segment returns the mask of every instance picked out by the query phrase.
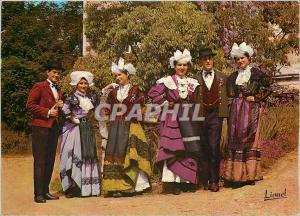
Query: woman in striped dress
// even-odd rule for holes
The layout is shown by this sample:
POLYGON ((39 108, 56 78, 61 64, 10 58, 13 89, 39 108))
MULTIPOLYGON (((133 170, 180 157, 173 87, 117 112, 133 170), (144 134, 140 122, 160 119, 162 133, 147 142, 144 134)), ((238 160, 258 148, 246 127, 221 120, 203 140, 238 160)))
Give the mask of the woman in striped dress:
POLYGON ((238 70, 230 75, 228 79, 228 96, 231 100, 230 110, 228 124, 228 144, 226 148, 225 173, 224 174, 225 184, 235 187, 239 187, 246 184, 254 185, 256 180, 261 180, 262 178, 260 162, 261 158, 261 151, 259 139, 259 122, 262 110, 261 103, 271 92, 267 89, 270 85, 270 79, 260 69, 250 66, 250 60, 253 53, 253 49, 245 43, 239 44, 241 45, 234 44, 232 48, 231 55, 234 59, 237 66, 238 70))

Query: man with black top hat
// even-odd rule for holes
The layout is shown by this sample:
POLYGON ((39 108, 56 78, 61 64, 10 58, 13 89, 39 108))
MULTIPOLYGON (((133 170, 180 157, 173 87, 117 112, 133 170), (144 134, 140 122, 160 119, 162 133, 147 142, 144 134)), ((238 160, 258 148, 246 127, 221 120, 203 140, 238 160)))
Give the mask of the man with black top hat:
POLYGON ((59 79, 61 69, 59 65, 52 64, 46 68, 47 75, 47 79, 34 85, 29 94, 26 107, 33 116, 32 127, 32 149, 34 161, 34 201, 38 203, 44 203, 48 200, 58 199, 59 198, 49 193, 49 186, 53 170, 58 139, 59 131, 57 117, 58 119, 58 108, 63 106, 62 95, 61 91, 57 87, 57 83, 59 79))
POLYGON ((226 89, 226 77, 214 68, 214 61, 213 59, 216 54, 209 48, 200 49, 199 60, 202 68, 198 76, 198 80, 200 84, 197 90, 197 101, 203 109, 203 114, 205 118, 204 122, 202 123, 200 139, 201 139, 202 151, 200 158, 200 167, 202 171, 200 178, 203 182, 204 190, 208 189, 214 192, 219 191, 220 154, 220 144, 223 118, 228 116, 228 101, 226 89))

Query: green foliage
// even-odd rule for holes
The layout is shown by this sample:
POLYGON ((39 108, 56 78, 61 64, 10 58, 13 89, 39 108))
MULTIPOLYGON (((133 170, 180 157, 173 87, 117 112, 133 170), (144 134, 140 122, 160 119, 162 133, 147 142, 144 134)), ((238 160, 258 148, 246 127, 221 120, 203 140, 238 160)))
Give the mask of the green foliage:
POLYGON ((29 118, 25 105, 27 100, 28 94, 31 88, 35 81, 39 79, 41 67, 40 65, 34 62, 26 60, 22 58, 12 56, 3 60, 2 67, 2 104, 1 108, 2 116, 2 120, 7 123, 10 127, 18 130, 22 130, 26 128, 29 118))
POLYGON ((61 62, 64 69, 68 70, 72 68, 75 61, 82 51, 82 2, 69 2, 59 6, 54 3, 44 2, 40 3, 28 2, 9 2, 7 1, 2 3, 2 43, 1 47, 2 55, 2 84, 1 88, 2 94, 2 118, 11 128, 28 131, 28 122, 29 118, 25 107, 28 94, 34 83, 40 81, 46 77, 44 67, 53 62, 61 62))
POLYGON ((91 42, 91 48, 104 58, 109 60, 107 65, 102 67, 101 77, 107 80, 104 76, 112 76, 109 72, 111 61, 117 60, 117 57, 125 57, 125 60, 130 61, 137 67, 137 75, 134 81, 147 91, 159 77, 174 73, 169 67, 169 59, 175 50, 187 48, 192 52, 194 66, 189 75, 194 77, 198 68, 197 57, 199 49, 204 46, 212 47, 218 54, 215 59, 216 67, 228 75, 233 71, 230 50, 234 42, 239 43, 244 41, 256 48, 252 62, 271 75, 275 74, 278 64, 284 65, 288 64, 286 54, 298 51, 299 14, 297 2, 275 2, 269 3, 257 2, 150 2, 146 4, 123 2, 111 2, 109 3, 98 3, 89 4, 86 10, 87 16, 85 22, 87 39, 91 42), (277 24, 283 31, 279 34, 275 34, 270 24, 277 24), (133 53, 126 53, 130 45, 133 53))
MULTIPOLYGON (((213 25, 213 18, 212 14, 199 11, 195 5, 190 3, 169 3, 160 3, 158 8, 156 4, 151 7, 148 5, 139 5, 127 10, 124 9, 121 15, 114 17, 112 15, 107 28, 97 37, 95 33, 97 28, 102 29, 106 24, 100 25, 96 27, 95 22, 89 23, 89 17, 86 21, 87 36, 94 36, 94 38, 88 38, 92 41, 96 41, 96 37, 102 40, 94 47, 99 55, 108 60, 108 64, 102 66, 103 70, 100 74, 111 76, 110 67, 111 62, 121 56, 135 65, 138 71, 134 81, 137 84, 144 90, 148 89, 158 78, 174 72, 169 69, 169 59, 178 48, 182 50, 185 48, 189 49, 194 57, 196 56, 200 47, 207 46, 211 44, 215 35, 215 29, 213 25), (132 53, 126 53, 130 45, 132 49, 132 53)), ((111 8, 101 10, 96 12, 102 14, 98 17, 103 17, 115 7, 121 7, 120 4, 112 4, 111 8)), ((95 15, 88 7, 87 11, 88 17, 95 15)), ((125 3, 123 7, 129 6, 125 3)), ((192 75, 196 72, 191 71, 192 75)))
POLYGON ((115 25, 115 21, 125 13, 130 11, 139 6, 156 7, 160 4, 152 2, 151 3, 145 2, 104 2, 98 3, 88 2, 86 9, 87 16, 84 22, 86 30, 85 33, 94 50, 100 44, 102 40, 106 38, 106 34, 111 27, 115 25))
MULTIPOLYGON (((277 71, 278 64, 283 65, 288 65, 286 54, 293 52, 298 53, 299 47, 298 39, 299 25, 299 2, 233 2, 211 3, 196 2, 200 10, 209 11, 215 14, 217 30, 217 37, 214 46, 223 48, 225 56, 225 58, 230 59, 230 50, 233 43, 240 43, 244 41, 251 45, 255 48, 255 54, 251 61, 271 75, 274 75, 277 71), (281 32, 276 32, 271 25, 277 25, 281 32)), ((232 62, 228 61, 226 67, 230 66, 232 62)))
POLYGON ((42 65, 44 65, 49 61, 60 61, 65 69, 70 68, 76 58, 81 52, 79 45, 81 40, 82 18, 76 17, 82 13, 82 9, 80 4, 72 5, 78 7, 70 10, 71 3, 67 3, 63 9, 52 3, 44 3, 36 4, 19 2, 23 7, 24 12, 20 14, 12 13, 9 10, 11 2, 3 2, 3 17, 9 16, 11 19, 5 18, 7 20, 3 26, 2 42, 2 56, 7 57, 12 55, 37 62, 42 65), (8 7, 8 12, 6 11, 6 7, 8 7), (69 58, 73 58, 71 62, 69 58))

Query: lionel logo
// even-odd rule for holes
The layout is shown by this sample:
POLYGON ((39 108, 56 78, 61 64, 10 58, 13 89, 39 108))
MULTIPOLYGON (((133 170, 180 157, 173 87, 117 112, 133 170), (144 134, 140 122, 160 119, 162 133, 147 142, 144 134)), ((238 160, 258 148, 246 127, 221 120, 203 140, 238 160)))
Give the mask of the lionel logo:
POLYGON ((287 194, 286 187, 283 192, 274 192, 276 193, 267 190, 266 188, 264 199, 264 201, 278 199, 287 198, 287 194))

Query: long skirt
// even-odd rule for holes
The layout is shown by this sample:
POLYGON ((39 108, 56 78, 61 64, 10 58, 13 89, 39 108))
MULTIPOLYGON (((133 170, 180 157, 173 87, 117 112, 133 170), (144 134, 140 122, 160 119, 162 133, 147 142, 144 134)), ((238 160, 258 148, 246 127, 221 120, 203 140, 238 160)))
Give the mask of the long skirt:
POLYGON ((100 185, 98 167, 98 163, 97 159, 86 159, 82 158, 81 140, 80 135, 80 131, 79 126, 71 123, 67 123, 63 128, 63 131, 61 147, 60 175, 62 184, 63 191, 65 191, 71 187, 74 181, 78 187, 81 191, 81 196, 91 196, 100 194, 100 185))
MULTIPOLYGON (((176 157, 168 160, 169 161, 176 161, 181 164, 181 160, 182 159, 185 160, 190 160, 190 164, 198 161, 198 156, 200 153, 200 126, 198 122, 186 121, 178 121, 179 128, 181 136, 182 141, 184 145, 184 152, 179 152, 181 153, 181 159, 176 158, 176 157)), ((183 182, 188 183, 191 181, 185 179, 186 175, 182 175, 183 172, 184 174, 184 168, 183 170, 181 166, 180 168, 173 171, 168 168, 168 164, 170 166, 166 160, 165 160, 163 165, 162 174, 162 182, 175 182, 179 183, 183 182), (175 173, 180 173, 178 174, 175 173), (180 176, 185 176, 183 177, 180 176)), ((194 167, 194 169, 190 169, 186 166, 182 166, 186 169, 189 169, 189 173, 194 171, 195 175, 196 177, 197 175, 197 167, 194 167)), ((197 183, 197 179, 192 183, 197 183)), ((172 142, 172 140, 169 141, 172 142)))
POLYGON ((150 187, 150 183, 149 179, 151 175, 151 170, 149 148, 144 132, 140 124, 136 123, 132 123, 128 121, 117 120, 112 122, 106 148, 103 172, 103 179, 102 186, 104 194, 115 191, 130 192, 142 191, 150 187))
POLYGON ((198 168, 197 159, 196 155, 199 150, 200 140, 199 134, 197 132, 197 126, 188 122, 180 122, 176 120, 172 120, 172 114, 167 114, 166 120, 161 122, 160 123, 160 135, 158 152, 156 160, 156 165, 160 167, 162 171, 162 182, 190 182, 194 184, 198 184, 198 168))
POLYGON ((259 139, 259 128, 260 124, 259 122, 261 110, 259 103, 249 102, 245 99, 241 98, 234 99, 230 109, 230 113, 228 125, 228 145, 226 149, 225 166, 224 178, 229 181, 238 182, 243 182, 257 180, 262 180, 261 167, 261 149, 259 139))

